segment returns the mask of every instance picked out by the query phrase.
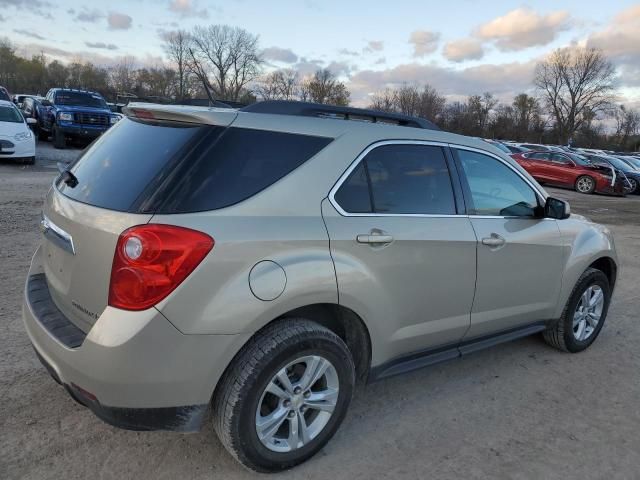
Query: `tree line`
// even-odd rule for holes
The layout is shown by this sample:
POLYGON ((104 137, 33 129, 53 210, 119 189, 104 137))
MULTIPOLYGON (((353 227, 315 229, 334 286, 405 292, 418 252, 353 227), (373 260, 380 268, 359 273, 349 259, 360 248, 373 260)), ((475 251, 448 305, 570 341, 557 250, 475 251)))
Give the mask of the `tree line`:
MULTIPOLYGON (((337 105, 349 105, 351 96, 347 84, 326 68, 304 75, 293 69, 271 70, 262 55, 258 36, 241 28, 224 25, 211 25, 164 33, 162 41, 167 63, 152 67, 138 67, 130 56, 122 58, 114 65, 102 66, 80 61, 64 63, 57 60, 49 61, 43 53, 28 59, 16 54, 16 48, 7 40, 0 40, 0 83, 11 91, 43 94, 51 87, 83 88, 98 91, 113 102, 128 95, 165 101, 182 101, 193 98, 249 103, 273 99, 298 100, 337 105)), ((518 94, 510 102, 500 102, 492 93, 472 94, 464 100, 450 101, 426 81, 420 85, 400 85, 377 92, 371 96, 370 108, 427 118, 445 130, 471 136, 531 142, 556 143, 598 148, 640 149, 640 114, 635 110, 616 103, 615 70, 610 61, 598 49, 573 47, 557 50, 536 66, 531 91, 518 94)))

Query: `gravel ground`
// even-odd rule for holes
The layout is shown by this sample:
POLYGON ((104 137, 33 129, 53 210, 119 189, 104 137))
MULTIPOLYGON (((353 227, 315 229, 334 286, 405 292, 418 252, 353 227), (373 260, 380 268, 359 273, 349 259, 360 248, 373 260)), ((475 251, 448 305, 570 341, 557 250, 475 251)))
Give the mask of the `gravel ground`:
MULTIPOLYGON (((622 199, 599 196, 581 196, 572 192, 553 189, 553 194, 570 200, 573 210, 612 226, 623 266, 607 322, 597 342, 587 351, 577 355, 561 354, 534 337, 506 344, 457 360, 367 386, 358 391, 346 421, 330 444, 311 461, 276 478, 340 479, 405 478, 559 478, 638 478, 640 471, 640 325, 638 321, 640 262, 640 196, 622 199)), ((87 478, 186 479, 245 479, 257 476, 241 468, 223 449, 209 424, 201 433, 186 435, 159 432, 139 433, 119 430, 108 426, 71 400, 38 363, 19 317, 23 284, 31 256, 39 240, 37 226, 42 198, 55 174, 55 162, 79 154, 79 150, 56 151, 44 144, 35 167, 0 165, 0 328, 0 479, 83 479, 87 478)))

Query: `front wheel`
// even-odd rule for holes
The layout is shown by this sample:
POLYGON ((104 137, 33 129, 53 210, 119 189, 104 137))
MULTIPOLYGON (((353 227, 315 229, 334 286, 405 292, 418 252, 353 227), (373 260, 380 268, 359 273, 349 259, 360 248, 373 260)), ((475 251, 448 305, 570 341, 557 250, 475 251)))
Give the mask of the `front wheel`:
POLYGON ((352 397, 355 381, 355 367, 347 346, 336 334, 314 322, 303 319, 285 319, 268 326, 260 332, 241 350, 225 373, 214 395, 213 406, 214 427, 223 444, 231 454, 247 468, 261 472, 272 472, 290 468, 308 459, 320 450, 336 432, 344 417, 352 397))
POLYGON ((575 183, 575 190, 580 193, 589 194, 593 193, 596 187, 596 183, 593 178, 585 175, 578 177, 575 183))
POLYGON ((625 187, 624 190, 626 194, 630 194, 639 193, 638 190, 638 183, 636 179, 628 177, 625 183, 625 187))
POLYGON ((601 330, 606 318, 611 296, 611 290, 607 276, 600 270, 589 268, 583 274, 578 281, 572 292, 561 317, 556 323, 543 333, 545 341, 556 348, 568 352, 575 353, 586 349, 594 342, 601 330))

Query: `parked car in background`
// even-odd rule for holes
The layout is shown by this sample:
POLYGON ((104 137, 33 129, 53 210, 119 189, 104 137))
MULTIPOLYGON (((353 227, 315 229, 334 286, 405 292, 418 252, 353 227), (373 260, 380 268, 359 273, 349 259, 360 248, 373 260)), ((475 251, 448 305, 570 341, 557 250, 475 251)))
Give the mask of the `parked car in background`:
POLYGON ((0 100, 7 101, 11 101, 11 98, 8 91, 5 87, 0 86, 0 100))
MULTIPOLYGON (((296 102, 263 101, 240 110, 130 103, 122 120, 53 183, 43 204, 42 242, 34 254, 25 286, 22 312, 26 330, 40 360, 73 397, 111 425, 137 430, 197 431, 209 416, 223 446, 245 467, 262 472, 289 469, 319 452, 343 422, 358 381, 381 379, 539 332, 551 346, 567 352, 582 352, 595 341, 604 324, 616 280, 618 262, 611 230, 570 213, 568 203, 551 197, 507 155, 483 141, 441 131, 425 119, 373 111, 296 102)), ((402 397, 390 409, 404 408, 402 397)))
POLYGON ((104 99, 99 93, 83 90, 60 88, 54 88, 49 91, 46 96, 47 103, 38 120, 39 138, 45 140, 50 134, 55 148, 65 148, 68 139, 93 139, 101 135, 120 119, 119 115, 113 114, 104 99))
POLYGON ((611 155, 604 155, 586 154, 585 156, 595 165, 609 165, 618 171, 623 179, 624 190, 626 194, 640 193, 640 172, 621 159, 611 155))
POLYGON ((624 194, 624 185, 622 179, 611 166, 594 165, 583 156, 567 152, 530 152, 522 154, 513 154, 512 157, 530 174, 541 183, 574 189, 578 192, 588 194, 593 193, 624 194))
POLYGON ((514 143, 508 143, 504 142, 506 143, 502 143, 510 152, 511 154, 516 153, 516 154, 521 153, 523 153, 531 151, 531 149, 513 144, 514 143))
POLYGON ((26 120, 12 101, 6 100, 0 100, 0 159, 10 159, 20 161, 24 163, 31 164, 35 163, 35 137, 26 120))
POLYGON ((626 155, 622 157, 618 157, 620 158, 629 164, 637 170, 640 170, 640 157, 628 155, 626 155))
POLYGON ((28 96, 23 99, 21 110, 24 117, 27 119, 31 118, 36 121, 31 124, 33 131, 39 139, 39 127, 38 127, 40 116, 42 115, 44 107, 43 103, 46 99, 44 97, 36 96, 28 96))
POLYGON ((25 98, 32 95, 26 94, 14 94, 12 100, 17 106, 20 109, 22 109, 22 104, 25 98))

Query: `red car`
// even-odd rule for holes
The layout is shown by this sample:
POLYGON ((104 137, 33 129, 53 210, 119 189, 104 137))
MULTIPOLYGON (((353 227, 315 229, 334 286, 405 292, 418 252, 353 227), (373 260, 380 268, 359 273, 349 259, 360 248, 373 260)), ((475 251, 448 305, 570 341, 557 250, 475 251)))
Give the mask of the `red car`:
POLYGON ((590 163, 588 159, 576 154, 568 152, 539 152, 529 152, 511 155, 523 168, 539 182, 555 186, 572 188, 581 193, 590 194, 595 192, 620 195, 624 195, 623 180, 621 176, 616 174, 614 169, 590 163))

